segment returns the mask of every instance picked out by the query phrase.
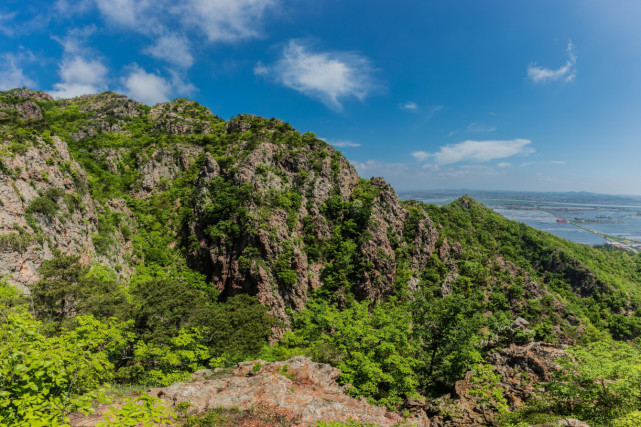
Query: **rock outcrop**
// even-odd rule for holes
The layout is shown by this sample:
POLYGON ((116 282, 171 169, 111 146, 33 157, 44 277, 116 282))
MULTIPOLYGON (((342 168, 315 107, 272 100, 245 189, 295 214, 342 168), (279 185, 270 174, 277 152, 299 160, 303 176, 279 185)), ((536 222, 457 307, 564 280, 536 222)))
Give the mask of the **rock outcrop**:
MULTIPOLYGON (((11 152, 0 160, 4 173, 0 173, 0 277, 5 277, 10 283, 26 291, 26 286, 38 280, 38 270, 43 261, 52 257, 54 250, 81 256, 81 260, 86 263, 92 261, 126 265, 127 245, 123 242, 116 246, 109 257, 98 255, 92 237, 98 233, 98 214, 96 205, 86 190, 88 185, 86 173, 79 164, 72 160, 65 142, 55 136, 45 140, 40 138, 37 146, 15 147, 10 140, 0 141, 0 151, 11 152)), ((119 205, 114 200, 111 205, 119 205)))
MULTIPOLYGON (((388 412, 385 407, 371 406, 363 399, 357 399, 347 396, 344 388, 337 385, 335 381, 341 372, 327 364, 314 363, 311 359, 303 357, 294 357, 286 361, 269 363, 259 360, 242 362, 233 370, 202 370, 195 373, 190 382, 176 383, 168 387, 152 389, 148 391, 148 395, 160 398, 173 406, 189 406, 188 413, 201 415, 212 410, 226 410, 235 412, 254 411, 264 414, 278 415, 279 425, 294 426, 313 426, 320 421, 346 421, 351 420, 383 427, 393 426, 405 421, 399 414, 388 412)), ((102 415, 111 405, 102 405, 95 414, 87 416, 75 413, 72 417, 72 426, 93 426, 102 420, 102 415)), ((272 425, 269 420, 262 419, 246 425, 265 426, 272 425)), ((413 419, 411 425, 429 425, 429 419, 413 419)))

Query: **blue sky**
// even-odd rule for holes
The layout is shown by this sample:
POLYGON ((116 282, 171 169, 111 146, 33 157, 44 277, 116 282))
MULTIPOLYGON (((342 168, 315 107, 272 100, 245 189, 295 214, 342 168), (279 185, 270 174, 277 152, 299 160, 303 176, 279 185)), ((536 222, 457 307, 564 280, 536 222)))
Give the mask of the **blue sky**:
POLYGON ((436 189, 493 189, 543 191, 588 191, 619 194, 641 194, 641 26, 641 2, 634 0, 603 1, 587 0, 382 1, 242 0, 57 0, 4 0, 0 5, 0 90, 26 85, 62 98, 114 89, 149 105, 182 96, 195 99, 226 120, 242 112, 281 118, 303 132, 311 131, 340 149, 364 177, 383 176, 399 190, 436 189))

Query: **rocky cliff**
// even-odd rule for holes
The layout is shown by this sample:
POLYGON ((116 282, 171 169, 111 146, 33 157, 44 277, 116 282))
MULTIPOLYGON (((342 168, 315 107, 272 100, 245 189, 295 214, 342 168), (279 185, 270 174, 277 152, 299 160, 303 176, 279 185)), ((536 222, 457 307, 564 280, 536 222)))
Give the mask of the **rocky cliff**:
POLYGON ((81 255, 84 262, 106 263, 125 278, 145 258, 121 229, 136 230, 139 224, 129 208, 134 198, 148 202, 178 185, 191 189, 171 200, 176 212, 182 209, 184 214, 165 228, 173 237, 168 244, 182 249, 189 265, 207 276, 225 297, 244 292, 254 295, 283 319, 288 309, 302 310, 310 292, 319 289, 331 277, 333 292, 340 296, 349 291, 361 299, 377 300, 403 286, 416 286, 419 272, 434 251, 438 233, 426 213, 416 219, 399 200, 393 189, 380 178, 363 181, 340 153, 311 134, 301 135, 281 121, 240 114, 226 123, 193 101, 178 100, 158 105, 151 109, 120 95, 107 93, 57 101, 40 92, 17 90, 2 93, 2 172, 0 184, 3 244, 0 256, 0 274, 22 287, 38 279, 38 266, 56 250, 81 255), (329 272, 339 261, 334 243, 343 239, 355 253, 349 263, 357 267, 329 272), (106 225, 115 214, 120 216, 115 227, 106 225), (409 271, 399 282, 398 270, 409 271))

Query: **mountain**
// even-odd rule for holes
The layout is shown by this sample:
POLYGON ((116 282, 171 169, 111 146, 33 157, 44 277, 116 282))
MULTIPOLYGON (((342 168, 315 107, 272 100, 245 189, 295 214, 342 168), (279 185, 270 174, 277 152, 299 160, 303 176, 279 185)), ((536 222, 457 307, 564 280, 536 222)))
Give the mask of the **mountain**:
MULTIPOLYGON (((340 153, 311 133, 300 134, 285 122, 244 114, 225 121, 194 101, 180 99, 150 107, 112 92, 56 101, 43 92, 16 89, 0 93, 0 277, 5 276, 3 312, 29 311, 31 318, 17 317, 3 326, 7 332, 42 321, 45 342, 63 337, 88 349, 75 331, 96 321, 112 334, 91 339, 106 343, 85 354, 98 354, 109 367, 103 378, 121 384, 168 385, 201 367, 231 366, 241 360, 262 357, 276 361, 301 354, 342 369, 338 380, 345 392, 396 411, 409 410, 436 425, 500 423, 504 410, 518 411, 537 393, 535 384, 552 382, 563 347, 635 339, 641 332, 641 256, 611 249, 580 246, 504 218, 466 196, 443 208, 400 199, 382 178, 363 179, 340 153), (26 291, 26 296, 14 295, 13 287, 26 291)), ((561 415, 587 414, 554 402, 554 411, 561 415)), ((83 408, 76 402, 64 411, 83 408)))

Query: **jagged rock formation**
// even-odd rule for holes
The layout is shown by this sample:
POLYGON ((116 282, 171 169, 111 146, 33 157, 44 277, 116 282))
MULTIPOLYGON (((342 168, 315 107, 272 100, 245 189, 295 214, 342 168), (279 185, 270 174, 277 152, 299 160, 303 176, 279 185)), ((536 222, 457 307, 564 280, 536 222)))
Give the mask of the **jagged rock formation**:
MULTIPOLYGON (((107 262, 126 274, 132 265, 122 257, 132 250, 115 229, 114 243, 107 256, 97 254, 92 236, 98 235, 98 216, 107 208, 128 215, 125 202, 95 203, 87 193, 87 172, 71 158, 67 144, 73 144, 75 152, 90 153, 92 161, 102 165, 105 171, 115 176, 132 175, 129 196, 142 199, 163 191, 192 167, 200 169, 194 176, 195 198, 177 201, 193 211, 182 227, 173 230, 185 246, 192 242, 186 255, 191 265, 205 274, 225 296, 243 292, 255 295, 279 317, 286 318, 287 309, 302 310, 310 291, 321 288, 325 265, 334 261, 329 254, 308 254, 309 241, 324 243, 333 237, 333 229, 348 218, 350 212, 328 212, 328 203, 354 203, 351 210, 363 210, 358 252, 362 270, 354 274, 352 291, 360 298, 376 300, 392 291, 398 267, 395 251, 406 244, 411 248, 407 267, 416 272, 423 268, 434 250, 438 234, 426 214, 410 219, 407 208, 401 204, 393 189, 380 178, 363 183, 354 169, 339 152, 313 136, 300 136, 287 124, 250 115, 240 115, 226 123, 193 101, 179 100, 157 105, 152 109, 113 92, 52 102, 51 98, 39 92, 18 90, 7 93, 17 101, 1 110, 38 123, 45 129, 60 115, 66 120, 56 135, 29 143, 23 152, 13 153, 11 134, 6 134, 2 163, 8 172, 2 175, 6 206, 0 210, 6 232, 13 232, 13 222, 26 228, 26 206, 51 186, 62 188, 69 195, 78 198, 83 210, 76 213, 66 212, 64 207, 54 216, 33 215, 47 239, 36 240, 29 250, 6 252, 0 268, 12 283, 24 285, 37 279, 37 270, 42 260, 51 257, 50 245, 67 253, 81 254, 85 262, 107 262), (212 218, 220 191, 231 186, 248 192, 239 209, 247 210, 245 217, 212 218), (214 153, 206 152, 201 144, 191 143, 185 138, 200 136, 224 141, 214 153), (220 236, 210 228, 222 219, 249 232, 237 236, 227 231, 220 236), (123 144, 142 131, 152 136, 144 148, 123 144), (365 186, 373 199, 361 198, 365 186), (171 146, 160 142, 166 137, 173 138, 171 146), (107 144, 94 144, 102 138, 107 138, 107 144), (42 248, 40 256, 33 254, 37 247, 42 248), (46 106, 46 114, 37 102, 46 106)), ((419 279, 413 275, 409 284, 415 286, 419 279)))

